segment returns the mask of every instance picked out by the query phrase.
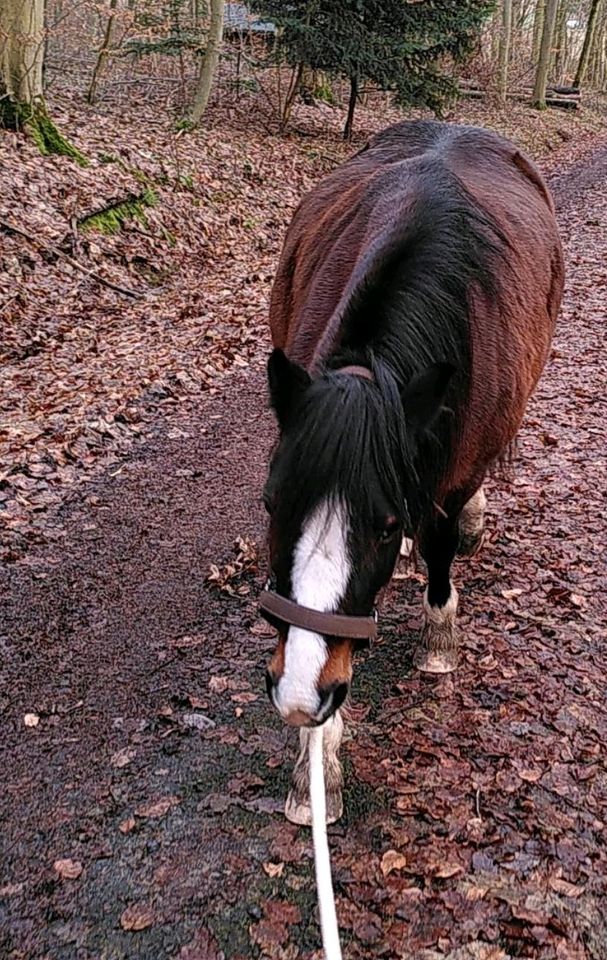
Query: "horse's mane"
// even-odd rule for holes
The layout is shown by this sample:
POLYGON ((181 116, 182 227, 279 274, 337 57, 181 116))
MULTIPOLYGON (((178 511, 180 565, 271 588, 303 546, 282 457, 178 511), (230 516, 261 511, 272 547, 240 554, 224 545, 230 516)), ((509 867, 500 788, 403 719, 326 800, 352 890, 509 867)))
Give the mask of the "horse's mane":
MULTIPOLYGON (((414 191, 404 219, 390 226, 384 247, 375 257, 373 266, 355 287, 341 318, 338 340, 325 362, 329 369, 355 363, 370 366, 383 396, 393 413, 395 390, 402 393, 410 379, 436 363, 450 363, 455 369, 444 404, 446 410, 433 424, 417 451, 415 462, 406 464, 406 469, 415 471, 432 498, 448 468, 450 456, 468 402, 472 357, 473 291, 499 299, 499 261, 508 241, 493 220, 481 209, 438 155, 430 154, 416 161, 414 191)), ((353 407, 345 415, 352 421, 358 416, 353 407)), ((393 169, 384 176, 395 177, 393 169)))

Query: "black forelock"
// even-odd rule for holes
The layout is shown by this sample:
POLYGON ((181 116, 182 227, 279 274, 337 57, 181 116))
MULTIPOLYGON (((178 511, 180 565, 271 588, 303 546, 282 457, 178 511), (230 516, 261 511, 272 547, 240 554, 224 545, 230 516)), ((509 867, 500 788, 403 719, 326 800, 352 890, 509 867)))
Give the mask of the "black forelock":
POLYGON ((407 509, 402 482, 407 471, 413 469, 411 444, 406 432, 401 398, 396 381, 384 364, 373 363, 374 383, 354 375, 329 372, 313 381, 302 397, 290 427, 281 440, 274 463, 275 481, 280 490, 281 512, 301 518, 309 514, 321 500, 343 500, 354 515, 372 522, 379 498, 406 523, 407 509))

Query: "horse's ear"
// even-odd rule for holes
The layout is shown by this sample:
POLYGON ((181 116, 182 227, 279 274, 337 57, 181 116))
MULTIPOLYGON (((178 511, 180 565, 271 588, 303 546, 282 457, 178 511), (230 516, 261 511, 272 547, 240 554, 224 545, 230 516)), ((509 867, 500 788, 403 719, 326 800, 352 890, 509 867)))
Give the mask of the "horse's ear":
POLYGON ((447 363, 436 363, 414 377, 406 387, 403 397, 403 404, 407 421, 418 431, 428 428, 440 411, 448 385, 455 371, 455 367, 447 363))
POLYGON ((268 361, 268 377, 271 405, 276 414, 280 427, 284 428, 297 399, 311 382, 309 374, 300 366, 290 361, 280 348, 275 348, 268 361))

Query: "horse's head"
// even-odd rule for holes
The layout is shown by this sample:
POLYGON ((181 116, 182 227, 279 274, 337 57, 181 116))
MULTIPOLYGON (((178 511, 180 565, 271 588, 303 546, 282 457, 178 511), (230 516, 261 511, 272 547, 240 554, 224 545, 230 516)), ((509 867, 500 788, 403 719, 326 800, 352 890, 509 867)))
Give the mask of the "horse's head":
MULTIPOLYGON (((442 364, 431 368, 400 391, 393 375, 380 363, 374 363, 370 379, 333 370, 312 381, 304 369, 289 361, 281 350, 274 350, 268 366, 271 401, 280 426, 280 439, 272 460, 263 499, 270 515, 269 548, 273 588, 278 594, 312 610, 363 617, 372 613, 377 593, 389 581, 404 533, 412 533, 411 504, 420 495, 415 476, 416 438, 438 411, 451 370, 442 364)), ((286 721, 298 726, 322 723, 344 702, 352 675, 352 655, 358 641, 296 626, 277 618, 278 643, 267 670, 267 687, 272 702, 286 721)))

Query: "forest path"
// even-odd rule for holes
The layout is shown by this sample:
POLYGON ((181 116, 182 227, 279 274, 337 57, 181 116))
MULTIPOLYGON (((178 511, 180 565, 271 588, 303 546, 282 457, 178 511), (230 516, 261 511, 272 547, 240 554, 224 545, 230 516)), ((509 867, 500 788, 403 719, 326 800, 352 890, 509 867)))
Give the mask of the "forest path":
MULTIPOLYGON (((263 544, 264 519, 259 497, 274 429, 266 404, 263 343, 254 364, 227 377, 220 395, 193 401, 161 424, 153 437, 110 474, 79 489, 60 515, 66 532, 61 542, 0 573, 0 617, 3 798, 1 804, 0 953, 11 960, 144 960, 313 956, 319 944, 309 834, 286 823, 281 814, 296 743, 267 705, 262 674, 272 640, 255 614, 255 599, 264 567, 236 578, 237 598, 225 597, 205 581, 210 565, 231 562, 237 536, 263 544), (25 726, 26 713, 39 717, 37 726, 25 726)), ((422 589, 415 580, 394 580, 382 607, 382 640, 357 666, 353 692, 354 723, 344 749, 347 782, 345 819, 330 830, 340 920, 347 958, 381 956, 494 960, 510 957, 603 959, 607 954, 605 821, 607 789, 605 493, 607 422, 604 344, 607 314, 607 148, 552 182, 568 263, 567 291, 551 361, 527 412, 514 481, 491 484, 488 543, 478 558, 456 565, 465 651, 456 677, 427 680, 410 669, 422 589)))

